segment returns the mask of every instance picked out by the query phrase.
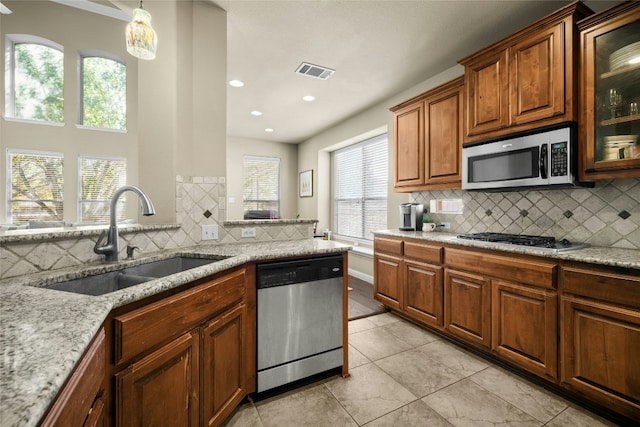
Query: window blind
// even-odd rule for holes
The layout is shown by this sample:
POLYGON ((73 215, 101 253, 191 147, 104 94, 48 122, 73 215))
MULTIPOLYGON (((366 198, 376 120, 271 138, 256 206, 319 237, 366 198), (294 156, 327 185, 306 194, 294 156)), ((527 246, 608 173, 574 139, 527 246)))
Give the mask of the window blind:
POLYGON ((12 223, 22 223, 32 221, 63 221, 63 171, 64 161, 62 153, 41 152, 16 150, 7 150, 7 188, 9 193, 7 197, 7 222, 12 223))
POLYGON ((279 204, 280 158, 254 156, 243 156, 243 176, 244 180, 243 187, 243 197, 244 219, 256 219, 269 218, 274 219, 279 217, 279 204))
MULTIPOLYGON (((110 202, 115 191, 120 187, 126 184, 127 170, 126 159, 88 156, 83 155, 78 158, 79 189, 78 204, 78 218, 81 223, 108 223, 110 218, 110 202)), ((116 212, 116 219, 122 221, 125 217, 126 197, 121 197, 118 201, 116 212)))
POLYGON ((342 237, 373 240, 373 231, 387 228, 388 143, 386 134, 334 151, 332 156, 333 164, 333 199, 334 233, 342 237))

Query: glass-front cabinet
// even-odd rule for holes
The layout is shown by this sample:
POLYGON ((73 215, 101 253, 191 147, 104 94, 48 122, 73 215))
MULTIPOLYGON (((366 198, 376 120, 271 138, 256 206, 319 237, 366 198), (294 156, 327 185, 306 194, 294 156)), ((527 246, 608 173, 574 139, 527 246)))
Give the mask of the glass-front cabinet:
POLYGON ((640 176, 640 1, 623 2, 615 7, 581 21, 578 25, 581 32, 581 74, 580 163, 579 167, 580 179, 585 181, 640 176))

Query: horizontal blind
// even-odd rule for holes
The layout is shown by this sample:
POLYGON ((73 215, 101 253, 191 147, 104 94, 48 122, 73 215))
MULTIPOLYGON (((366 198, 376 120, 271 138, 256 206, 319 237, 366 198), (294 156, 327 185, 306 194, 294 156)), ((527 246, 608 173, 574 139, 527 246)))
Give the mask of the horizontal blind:
POLYGON ((64 161, 62 153, 13 150, 7 150, 7 186, 8 190, 7 205, 7 220, 11 223, 23 223, 31 221, 63 221, 63 173, 64 161))
POLYGON ((354 238, 373 240, 373 231, 387 228, 388 141, 386 134, 334 151, 333 156, 333 183, 334 195, 333 200, 334 222, 334 230, 337 235, 354 238))
MULTIPOLYGON (((83 155, 78 158, 79 189, 78 204, 78 218, 81 223, 105 223, 110 221, 110 205, 111 199, 116 190, 126 184, 127 172, 127 159, 89 156, 83 155)), ((116 212, 116 219, 120 221, 125 218, 126 197, 121 197, 118 201, 116 212)))
POLYGON ((270 218, 278 218, 280 200, 279 196, 280 168, 280 159, 272 157, 252 156, 243 156, 243 206, 245 219, 270 218))

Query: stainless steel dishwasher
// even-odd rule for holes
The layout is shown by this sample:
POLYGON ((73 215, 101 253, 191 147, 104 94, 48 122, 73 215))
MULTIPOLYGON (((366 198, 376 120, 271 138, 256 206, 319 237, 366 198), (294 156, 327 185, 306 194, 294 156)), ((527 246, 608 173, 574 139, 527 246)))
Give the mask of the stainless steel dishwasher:
POLYGON ((257 292, 257 391, 261 392, 341 366, 343 362, 343 264, 342 255, 281 262, 258 264, 256 272, 257 292))

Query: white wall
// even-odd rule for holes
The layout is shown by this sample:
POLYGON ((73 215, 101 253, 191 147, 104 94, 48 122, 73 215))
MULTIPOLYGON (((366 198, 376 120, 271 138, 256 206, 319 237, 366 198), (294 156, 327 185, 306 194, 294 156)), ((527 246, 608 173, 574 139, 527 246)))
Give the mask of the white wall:
MULTIPOLYGON (((276 157, 281 159, 280 168, 280 216, 284 219, 296 219, 298 200, 297 145, 257 140, 235 137, 229 137, 227 143, 227 220, 243 220, 243 156, 248 155, 276 157), (233 203, 229 202, 231 198, 235 199, 233 203)), ((309 220, 313 218, 303 217, 309 220)))

